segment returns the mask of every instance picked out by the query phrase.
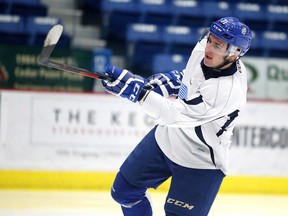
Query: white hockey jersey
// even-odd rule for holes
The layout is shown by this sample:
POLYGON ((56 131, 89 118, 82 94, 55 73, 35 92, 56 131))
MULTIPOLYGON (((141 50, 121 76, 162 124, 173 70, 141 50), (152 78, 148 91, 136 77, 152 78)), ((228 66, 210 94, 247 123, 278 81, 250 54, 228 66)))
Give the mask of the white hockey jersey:
POLYGON ((160 148, 170 160, 184 167, 203 169, 220 169, 227 175, 228 153, 233 129, 235 125, 235 119, 241 109, 246 103, 247 81, 246 69, 240 59, 228 69, 216 71, 206 67, 203 63, 204 53, 204 47, 198 43, 192 52, 190 58, 184 71, 184 75, 177 99, 168 99, 161 96, 154 92, 150 93, 141 105, 145 112, 153 118, 158 124, 156 131, 156 139, 160 148))

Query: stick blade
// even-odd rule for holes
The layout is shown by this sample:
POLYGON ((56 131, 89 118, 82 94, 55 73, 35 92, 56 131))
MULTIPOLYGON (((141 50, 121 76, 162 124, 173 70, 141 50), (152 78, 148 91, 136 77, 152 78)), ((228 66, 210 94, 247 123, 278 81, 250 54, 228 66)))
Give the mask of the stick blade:
POLYGON ((57 43, 61 36, 63 31, 63 26, 59 24, 58 24, 54 26, 53 26, 48 33, 44 42, 44 46, 49 46, 57 44, 57 43))
POLYGON ((43 47, 40 55, 38 59, 38 63, 41 64, 45 63, 49 58, 62 34, 63 30, 63 26, 59 24, 53 26, 48 33, 44 42, 44 46, 43 47))

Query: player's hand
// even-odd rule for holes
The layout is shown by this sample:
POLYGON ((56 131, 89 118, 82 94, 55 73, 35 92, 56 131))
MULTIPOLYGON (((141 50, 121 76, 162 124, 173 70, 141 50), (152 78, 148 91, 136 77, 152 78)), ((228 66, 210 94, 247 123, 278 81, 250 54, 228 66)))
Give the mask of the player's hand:
POLYGON ((174 70, 167 73, 161 73, 153 75, 147 79, 148 84, 154 87, 153 91, 165 97, 171 96, 174 95, 174 96, 178 95, 179 89, 180 89, 181 81, 183 77, 183 73, 182 71, 180 72, 176 70, 174 70))
POLYGON ((132 73, 125 69, 123 70, 112 65, 108 65, 106 68, 106 74, 113 78, 115 80, 111 82, 110 81, 102 80, 102 84, 106 91, 112 94, 126 98, 133 102, 137 102, 138 100, 139 95, 146 82, 146 80, 140 76, 132 73))

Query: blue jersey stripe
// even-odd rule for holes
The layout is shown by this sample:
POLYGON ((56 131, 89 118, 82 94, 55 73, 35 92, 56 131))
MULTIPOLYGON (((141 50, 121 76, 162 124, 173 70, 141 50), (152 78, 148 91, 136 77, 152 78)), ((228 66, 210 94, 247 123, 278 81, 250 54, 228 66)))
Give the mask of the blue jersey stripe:
POLYGON ((201 126, 197 126, 196 128, 195 126, 195 130, 196 134, 201 141, 208 147, 210 152, 210 156, 212 161, 216 168, 216 166, 214 154, 213 148, 207 144, 207 143, 204 138, 202 131, 201 126))
POLYGON ((195 98, 191 100, 188 100, 188 101, 184 99, 183 100, 186 104, 191 105, 195 105, 199 104, 203 102, 202 95, 200 95, 200 96, 195 98))

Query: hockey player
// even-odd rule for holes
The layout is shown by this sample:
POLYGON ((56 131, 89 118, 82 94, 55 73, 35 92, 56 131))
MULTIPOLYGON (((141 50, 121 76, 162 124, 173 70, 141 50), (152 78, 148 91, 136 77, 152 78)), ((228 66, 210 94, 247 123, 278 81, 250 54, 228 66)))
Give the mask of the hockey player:
POLYGON ((156 188, 171 176, 171 185, 164 205, 166 216, 207 216, 217 194, 223 179, 227 173, 228 153, 232 132, 235 125, 235 120, 239 112, 245 104, 247 87, 246 69, 240 59, 249 49, 252 35, 250 29, 236 18, 232 17, 224 17, 212 23, 208 30, 196 45, 183 72, 173 71, 167 73, 154 75, 147 80, 128 71, 112 66, 107 66, 106 73, 116 80, 112 82, 104 81, 102 83, 106 91, 138 103, 142 109, 158 123, 134 149, 122 165, 116 177, 111 190, 112 197, 121 205, 123 214, 127 216, 152 216, 151 204, 146 192, 147 188, 156 188), (167 99, 168 95, 177 95, 175 99, 167 99))

